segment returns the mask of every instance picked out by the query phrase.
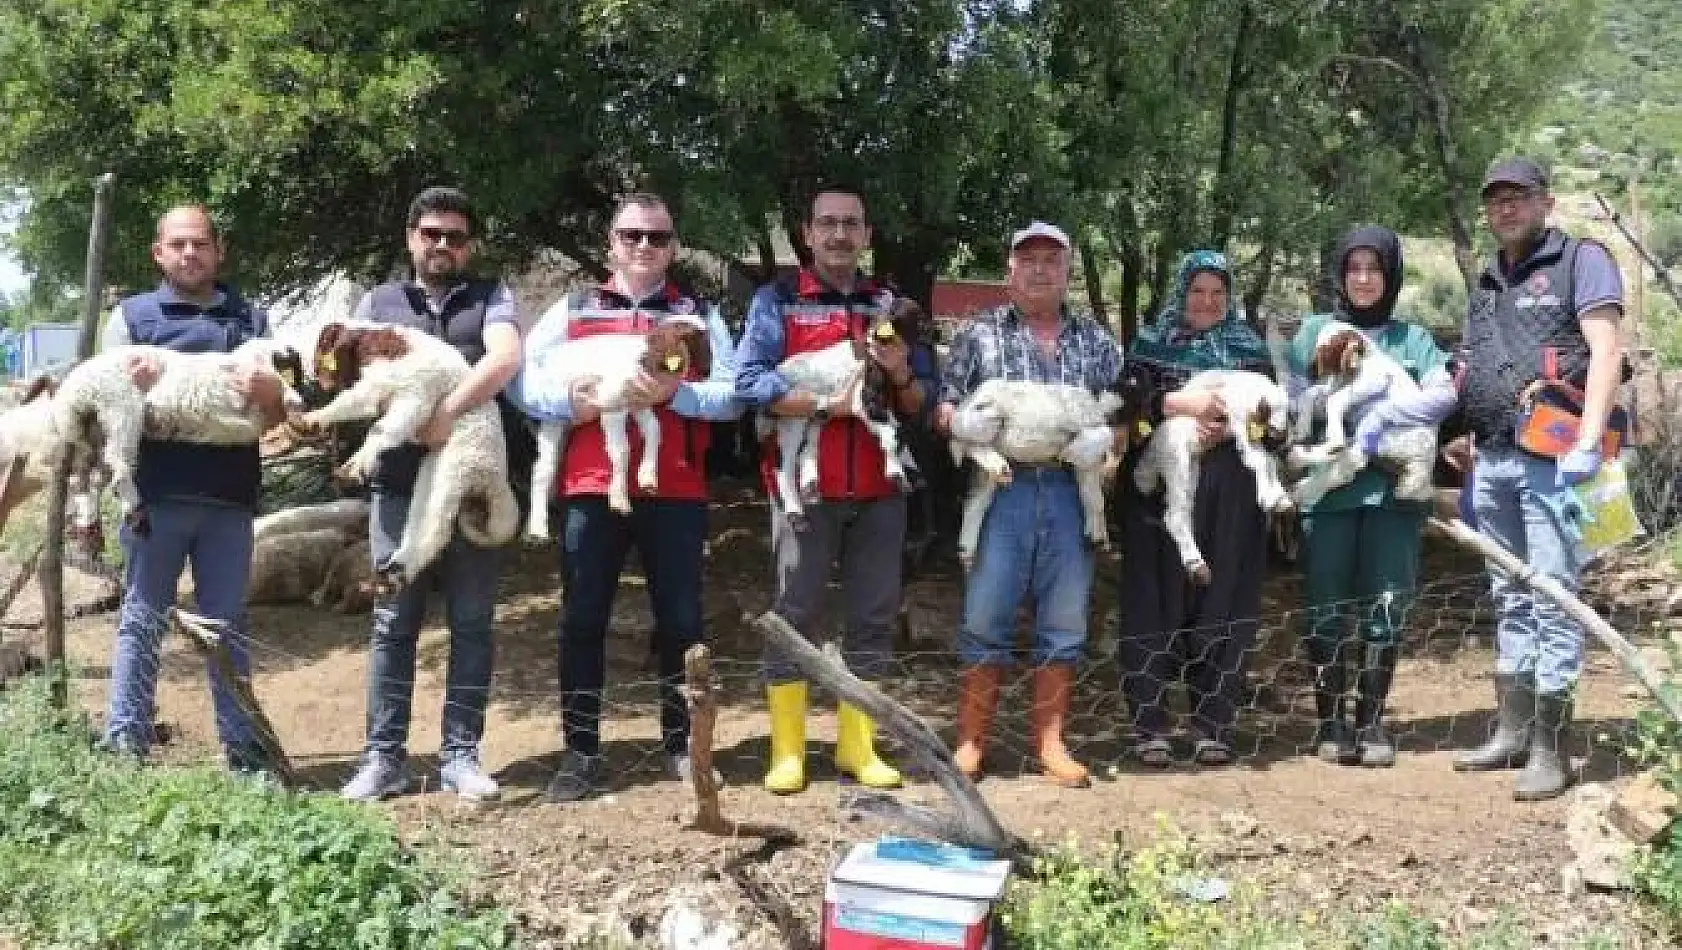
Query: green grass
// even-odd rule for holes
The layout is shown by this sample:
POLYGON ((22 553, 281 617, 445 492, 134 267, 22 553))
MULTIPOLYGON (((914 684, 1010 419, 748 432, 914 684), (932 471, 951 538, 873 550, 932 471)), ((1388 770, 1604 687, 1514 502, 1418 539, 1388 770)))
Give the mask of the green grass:
POLYGON ((306 948, 499 948, 511 945, 511 929, 502 912, 463 905, 459 873, 404 845, 384 812, 326 795, 285 793, 265 783, 210 768, 144 768, 91 750, 92 735, 84 719, 61 721, 48 706, 43 682, 26 679, 0 694, 0 931, 14 933, 25 945, 61 948, 190 948, 194 950, 306 948))

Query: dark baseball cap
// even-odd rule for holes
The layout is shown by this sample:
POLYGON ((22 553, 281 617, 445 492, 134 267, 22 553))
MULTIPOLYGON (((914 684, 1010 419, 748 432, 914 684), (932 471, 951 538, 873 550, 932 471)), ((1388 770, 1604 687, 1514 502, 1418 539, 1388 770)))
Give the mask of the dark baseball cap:
POLYGON ((1484 178, 1481 193, 1486 194, 1495 185, 1506 184, 1545 192, 1549 187, 1548 173, 1534 160, 1520 156, 1501 160, 1492 165, 1484 178))

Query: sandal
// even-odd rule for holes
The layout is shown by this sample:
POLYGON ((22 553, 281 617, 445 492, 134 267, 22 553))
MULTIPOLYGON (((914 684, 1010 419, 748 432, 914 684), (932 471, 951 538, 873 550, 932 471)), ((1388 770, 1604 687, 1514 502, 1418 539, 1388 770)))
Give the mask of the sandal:
POLYGON ((1214 739, 1201 739, 1196 742, 1193 758, 1197 764, 1207 766, 1224 766, 1230 764, 1233 760, 1233 752, 1227 744, 1214 739))
POLYGON ((1172 746, 1166 738, 1155 737, 1140 742, 1135 748, 1135 752, 1141 764, 1154 768, 1166 768, 1172 764, 1172 746))

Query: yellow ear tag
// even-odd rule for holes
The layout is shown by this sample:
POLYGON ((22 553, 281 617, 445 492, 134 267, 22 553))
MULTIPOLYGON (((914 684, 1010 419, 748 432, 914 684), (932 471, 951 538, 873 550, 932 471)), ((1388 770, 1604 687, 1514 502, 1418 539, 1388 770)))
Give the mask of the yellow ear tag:
POLYGON ((897 335, 892 323, 884 322, 878 324, 874 332, 875 336, 881 340, 891 340, 897 335))
POLYGON ((323 371, 329 373, 333 373, 337 371, 336 359, 333 353, 327 353, 319 357, 317 361, 319 368, 323 371))
POLYGON ((295 388, 299 385, 297 374, 292 368, 288 367, 280 373, 283 380, 288 387, 295 388))
POLYGON ((1266 428, 1262 423, 1254 422, 1250 422, 1248 426, 1248 436, 1251 442, 1258 442, 1264 439, 1266 432, 1266 428))
POLYGON ((682 367, 682 357, 676 354, 666 356, 664 363, 667 370, 671 372, 676 372, 682 367))
POLYGON ((1146 437, 1150 435, 1153 430, 1151 423, 1147 420, 1142 418, 1137 421, 1136 428, 1137 432, 1140 437, 1146 437))

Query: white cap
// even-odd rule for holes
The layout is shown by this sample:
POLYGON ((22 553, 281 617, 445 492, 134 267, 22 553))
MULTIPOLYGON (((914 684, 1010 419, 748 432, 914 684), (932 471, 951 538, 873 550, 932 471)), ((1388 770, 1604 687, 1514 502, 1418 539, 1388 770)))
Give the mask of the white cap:
POLYGON ((1013 251, 1026 241, 1036 238, 1045 238, 1053 241, 1066 250, 1071 248, 1071 243, 1065 232, 1057 226, 1041 221, 1034 221, 1024 228, 1015 232, 1011 240, 1010 247, 1013 251))

